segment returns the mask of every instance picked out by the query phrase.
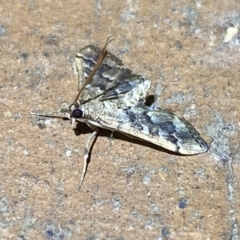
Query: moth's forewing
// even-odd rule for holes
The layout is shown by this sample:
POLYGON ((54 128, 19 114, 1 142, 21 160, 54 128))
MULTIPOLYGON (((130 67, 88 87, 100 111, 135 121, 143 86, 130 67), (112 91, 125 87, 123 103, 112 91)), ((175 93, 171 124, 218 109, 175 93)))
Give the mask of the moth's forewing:
MULTIPOLYGON (((79 103, 101 96, 102 100, 104 99, 115 98, 133 89, 136 85, 146 80, 140 75, 133 74, 131 70, 123 66, 122 62, 117 57, 110 53, 107 53, 101 65, 94 75, 90 82, 85 88, 79 98, 79 103)), ((79 86, 82 86, 88 76, 93 69, 102 50, 92 45, 89 45, 80 50, 76 57, 76 64, 77 70, 79 74, 79 86)))
POLYGON ((110 109, 106 108, 102 111, 103 117, 95 115, 95 119, 101 127, 117 131, 152 143, 169 150, 175 152, 182 154, 191 155, 202 153, 208 151, 208 146, 195 129, 186 121, 177 117, 170 112, 162 109, 150 110, 144 106, 131 106, 121 109, 110 109))

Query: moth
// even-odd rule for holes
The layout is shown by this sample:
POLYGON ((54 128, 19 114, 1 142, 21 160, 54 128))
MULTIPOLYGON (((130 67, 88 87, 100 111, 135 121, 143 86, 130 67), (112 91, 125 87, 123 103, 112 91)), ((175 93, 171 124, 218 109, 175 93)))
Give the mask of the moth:
POLYGON ((72 104, 68 107, 61 108, 57 113, 45 114, 31 113, 35 115, 50 117, 68 118, 72 124, 75 122, 84 122, 93 130, 86 143, 84 154, 84 164, 80 181, 79 188, 80 189, 86 173, 90 149, 96 138, 99 128, 107 129, 113 131, 117 131, 130 137, 150 142, 173 152, 185 155, 193 155, 203 153, 208 150, 208 145, 200 136, 190 123, 183 119, 178 117, 171 112, 160 108, 154 109, 145 105, 145 102, 151 85, 150 81, 140 75, 134 73, 128 68, 114 55, 107 51, 106 47, 113 40, 109 37, 102 49, 93 45, 89 45, 81 49, 76 56, 76 67, 78 74, 78 93, 72 104))

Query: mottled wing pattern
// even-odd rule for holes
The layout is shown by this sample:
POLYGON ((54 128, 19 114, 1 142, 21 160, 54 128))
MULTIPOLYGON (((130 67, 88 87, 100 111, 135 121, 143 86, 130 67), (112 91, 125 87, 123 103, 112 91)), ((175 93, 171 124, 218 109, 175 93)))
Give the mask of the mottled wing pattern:
MULTIPOLYGON (((117 98, 136 87, 139 83, 140 84, 147 80, 139 75, 133 74, 131 70, 123 66, 123 63, 117 57, 108 52, 101 65, 90 82, 85 88, 82 93, 79 99, 80 103, 84 102, 91 99, 98 97, 102 100, 117 98)), ((76 56, 76 65, 79 76, 79 90, 87 78, 97 62, 101 49, 93 45, 88 45, 79 51, 79 52, 76 56)))
POLYGON ((127 135, 144 140, 178 153, 185 154, 189 155, 202 153, 207 151, 208 147, 204 140, 200 136, 198 132, 194 129, 190 123, 183 119, 179 118, 172 113, 168 111, 163 109, 151 110, 145 106, 131 106, 124 109, 117 109, 113 112, 114 111, 105 111, 104 116, 104 121, 99 123, 105 128, 114 129, 127 135))

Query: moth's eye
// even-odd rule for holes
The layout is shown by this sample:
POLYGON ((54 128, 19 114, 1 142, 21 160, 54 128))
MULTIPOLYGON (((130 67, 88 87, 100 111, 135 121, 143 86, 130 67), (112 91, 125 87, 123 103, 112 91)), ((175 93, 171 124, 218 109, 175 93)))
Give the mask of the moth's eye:
POLYGON ((75 118, 82 118, 83 114, 82 110, 78 109, 74 109, 72 113, 72 117, 75 118))

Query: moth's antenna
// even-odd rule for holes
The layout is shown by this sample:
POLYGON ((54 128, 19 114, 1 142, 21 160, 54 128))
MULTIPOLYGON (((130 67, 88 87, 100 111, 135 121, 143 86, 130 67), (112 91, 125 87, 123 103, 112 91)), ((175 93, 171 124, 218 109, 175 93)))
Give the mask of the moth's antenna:
POLYGON ((40 117, 55 118, 59 118, 63 119, 64 117, 59 116, 55 115, 51 115, 56 113, 60 114, 57 112, 50 113, 48 114, 44 114, 40 113, 30 112, 30 115, 40 116, 40 117))
POLYGON ((57 118, 62 118, 60 119, 66 118, 70 119, 69 110, 69 106, 65 103, 63 104, 62 104, 61 108, 57 111, 49 113, 44 113, 30 112, 30 115, 34 115, 42 117, 57 118))
POLYGON ((77 102, 80 95, 84 89, 86 85, 90 82, 96 72, 101 65, 101 64, 105 57, 107 53, 107 52, 106 48, 109 43, 115 39, 112 39, 113 36, 110 36, 106 41, 106 42, 99 56, 96 64, 95 65, 93 69, 86 80, 82 87, 78 93, 73 103, 73 105, 77 105, 77 102))

